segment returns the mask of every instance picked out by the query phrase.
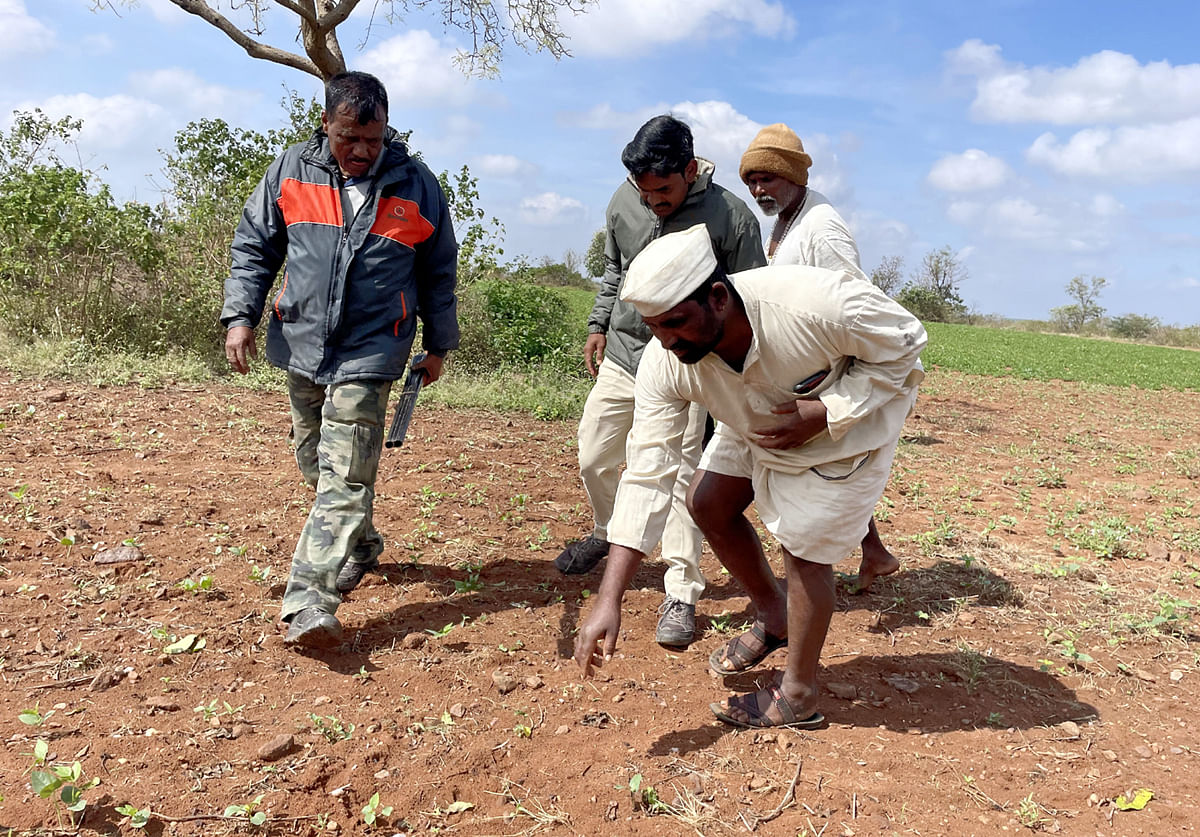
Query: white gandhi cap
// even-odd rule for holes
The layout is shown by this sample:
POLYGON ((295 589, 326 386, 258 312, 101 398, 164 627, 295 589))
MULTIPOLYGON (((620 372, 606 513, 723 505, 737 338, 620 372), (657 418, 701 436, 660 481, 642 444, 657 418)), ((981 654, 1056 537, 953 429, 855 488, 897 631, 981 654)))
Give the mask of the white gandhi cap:
POLYGON ((684 231, 668 234, 650 242, 632 261, 620 293, 621 299, 634 305, 643 317, 654 317, 660 315, 682 302, 719 268, 705 224, 698 224, 684 231))

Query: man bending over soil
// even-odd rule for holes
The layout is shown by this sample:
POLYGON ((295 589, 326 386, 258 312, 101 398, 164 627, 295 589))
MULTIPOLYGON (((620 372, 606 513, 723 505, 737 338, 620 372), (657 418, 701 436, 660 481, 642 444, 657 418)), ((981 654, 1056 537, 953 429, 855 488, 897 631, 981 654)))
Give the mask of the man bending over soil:
POLYGON ((688 509, 723 564, 748 593, 758 613, 752 629, 712 653, 709 666, 720 675, 748 670, 785 644, 788 652, 782 679, 764 690, 711 705, 716 717, 737 727, 818 726, 825 720, 817 710, 817 666, 836 600, 832 566, 858 547, 885 486, 897 442, 924 373, 918 358, 928 338, 920 322, 858 273, 803 266, 773 266, 727 275, 719 268, 703 224, 652 241, 632 263, 620 296, 636 307, 656 338, 646 346, 636 383, 634 420, 608 538, 612 548, 595 602, 575 641, 575 658, 585 676, 613 655, 619 633, 621 600, 642 559, 661 536, 691 403, 701 403, 719 424, 703 455, 688 495, 688 509), (754 500, 761 520, 784 549, 787 592, 771 572, 759 538, 743 512, 754 500))

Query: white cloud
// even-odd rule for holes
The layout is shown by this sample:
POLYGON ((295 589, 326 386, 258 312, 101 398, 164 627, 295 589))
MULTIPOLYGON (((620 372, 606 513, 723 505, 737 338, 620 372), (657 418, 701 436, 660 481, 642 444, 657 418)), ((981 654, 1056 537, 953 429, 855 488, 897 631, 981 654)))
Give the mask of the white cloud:
POLYGON ((537 172, 537 166, 514 155, 494 154, 487 154, 476 157, 472 163, 472 172, 481 176, 512 179, 525 179, 535 176, 537 172))
POLYGON ((466 142, 474 140, 483 135, 485 129, 483 124, 465 114, 456 113, 450 115, 443 120, 443 127, 448 139, 458 142, 466 142))
POLYGON ((390 110, 396 111, 398 105, 435 105, 449 107, 465 105, 474 99, 475 84, 455 68, 453 62, 457 49, 450 43, 437 40, 428 31, 414 30, 387 39, 361 56, 358 68, 376 75, 384 84, 388 92, 390 110))
POLYGON ((53 120, 68 116, 81 120, 84 124, 77 138, 81 146, 90 149, 117 149, 143 139, 150 134, 169 136, 170 130, 166 123, 166 111, 159 105, 146 100, 122 94, 100 98, 83 93, 54 96, 40 102, 29 102, 18 106, 17 110, 30 110, 37 107, 53 120), (156 126, 154 131, 148 132, 145 126, 156 126))
POLYGON ((51 47, 55 39, 54 32, 39 20, 28 13, 23 0, 0 0, 0 55, 5 57, 42 52, 51 47))
POLYGON ((519 209, 522 220, 532 225, 545 226, 570 223, 581 219, 585 213, 585 207, 580 201, 551 192, 546 192, 541 194, 525 198, 520 203, 519 209))
POLYGON ((1002 60, 999 47, 972 39, 946 54, 950 73, 976 77, 975 98, 971 106, 972 117, 988 122, 1047 122, 1053 124, 1079 124, 1157 122, 1183 119, 1200 114, 1200 64, 1173 65, 1163 60, 1142 64, 1128 54, 1107 50, 1083 57, 1073 67, 1030 67, 1002 60))
POLYGON ((1009 231, 1009 237, 1029 240, 1051 236, 1057 233, 1058 224, 1042 209, 1027 199, 1018 197, 1001 198, 987 208, 987 224, 994 229, 1009 231))
POLYGON ((954 201, 947 207, 947 217, 954 223, 966 226, 974 224, 984 210, 984 205, 974 201, 954 201))
POLYGON ((1176 122, 1115 128, 1092 128, 1081 130, 1062 143, 1054 133, 1045 133, 1038 137, 1026 153, 1028 160, 1043 165, 1061 174, 1135 181, 1147 181, 1187 173, 1200 173, 1200 116, 1176 122))
POLYGON ((690 102, 685 100, 669 108, 671 113, 688 124, 693 131, 695 155, 712 161, 716 166, 716 178, 728 188, 738 190, 743 188, 738 173, 741 156, 749 143, 762 126, 740 113, 729 103, 721 101, 690 102))
POLYGON ((994 157, 979 149, 969 149, 961 154, 944 156, 933 165, 927 178, 930 184, 943 191, 962 192, 985 190, 997 187, 1010 180, 1013 175, 1012 171, 1002 159, 994 157))
POLYGON ((1113 195, 1106 193, 1099 193, 1094 195, 1089 205, 1091 212, 1096 215, 1102 217, 1112 217, 1120 214, 1124 212, 1125 206, 1113 195))
POLYGON ((995 74, 1003 68, 1004 63, 1000 55, 1002 49, 997 45, 986 44, 978 39, 969 39, 958 47, 946 53, 948 69, 953 74, 982 76, 995 74))
POLYGON ((632 55, 642 53, 657 45, 687 41, 695 43, 732 37, 740 30, 749 29, 755 36, 774 39, 791 38, 798 25, 783 3, 765 0, 606 0, 579 16, 563 15, 558 19, 569 38, 568 47, 575 55, 632 55))
POLYGON ((974 235, 999 241, 1014 242, 1037 251, 1076 254, 1095 253, 1109 248, 1112 243, 1107 220, 1124 208, 1110 196, 1098 195, 1087 205, 1073 201, 1051 199, 1042 204, 1021 196, 1009 196, 990 202, 971 200, 956 200, 947 205, 946 215, 950 221, 967 229, 974 235))
POLYGON ((1173 289, 1187 289, 1200 288, 1200 278, 1192 277, 1185 277, 1170 283, 1170 287, 1173 289))
POLYGON ((130 76, 130 90, 146 99, 160 103, 174 112, 209 114, 216 115, 226 110, 229 103, 245 95, 243 92, 205 82, 195 73, 190 70, 175 68, 168 68, 130 76))
POLYGON ((900 220, 884 216, 870 210, 842 213, 853 234, 860 253, 863 269, 869 273, 883 257, 905 254, 915 242, 915 236, 908 224, 900 220))

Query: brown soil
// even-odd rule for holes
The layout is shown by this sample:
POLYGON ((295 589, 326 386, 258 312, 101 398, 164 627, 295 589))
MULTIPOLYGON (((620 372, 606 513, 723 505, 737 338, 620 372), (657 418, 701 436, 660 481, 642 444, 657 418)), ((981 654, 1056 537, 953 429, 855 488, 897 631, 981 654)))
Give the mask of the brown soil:
POLYGON ((823 663, 825 730, 736 732, 713 720, 708 704, 772 676, 783 656, 724 683, 707 672, 707 655, 751 614, 747 600, 706 553, 710 588, 699 606, 702 637, 687 651, 661 649, 653 639, 663 568, 648 562, 628 592, 619 654, 596 680, 583 682, 569 657, 574 629, 599 576, 563 578, 550 563, 564 543, 591 524, 576 468, 573 425, 480 411, 420 410, 405 448, 385 453, 376 506, 377 525, 389 538, 384 564, 339 609, 348 640, 336 654, 285 650, 275 618, 292 548, 310 500, 288 453, 285 397, 230 388, 112 389, 60 383, 0 382, 0 678, 0 831, 35 832, 60 828, 54 807, 29 787, 35 740, 48 742, 50 762, 74 763, 102 783, 86 792, 85 834, 135 834, 118 804, 152 809, 148 834, 201 835, 253 830, 224 812, 257 799, 271 834, 734 834, 983 834, 1043 830, 1068 834, 1182 834, 1197 827, 1198 660, 1186 602, 1197 598, 1200 396, 968 377, 933 371, 910 423, 881 512, 881 535, 904 560, 903 570, 859 597, 843 582, 823 663), (101 550, 128 542, 141 550, 131 562, 101 564, 101 550), (392 813, 370 829, 360 813, 375 792, 392 813), (1144 787, 1154 795, 1142 811, 1123 811, 1113 800, 1144 787), (278 760, 265 760, 263 746, 283 734, 295 742, 278 760), (163 650, 191 634, 191 651, 163 650), (40 727, 17 719, 37 707, 40 727))

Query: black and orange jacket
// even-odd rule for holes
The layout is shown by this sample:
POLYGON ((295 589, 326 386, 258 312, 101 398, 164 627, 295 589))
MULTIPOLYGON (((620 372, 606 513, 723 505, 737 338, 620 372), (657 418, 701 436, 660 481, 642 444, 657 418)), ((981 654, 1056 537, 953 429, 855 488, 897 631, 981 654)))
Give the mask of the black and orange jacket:
POLYGON ((412 157, 392 129, 366 202, 355 216, 347 220, 341 193, 342 178, 323 131, 318 130, 310 141, 291 147, 273 162, 245 205, 232 245, 232 270, 226 282, 221 322, 227 329, 238 325, 257 327, 265 311, 268 318, 266 354, 271 364, 324 384, 365 379, 397 379, 404 376, 419 314, 422 321, 424 349, 441 355, 459 345, 455 292, 457 247, 444 193, 428 167, 412 157))

